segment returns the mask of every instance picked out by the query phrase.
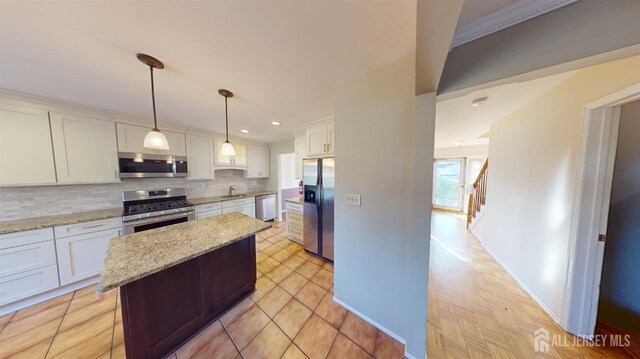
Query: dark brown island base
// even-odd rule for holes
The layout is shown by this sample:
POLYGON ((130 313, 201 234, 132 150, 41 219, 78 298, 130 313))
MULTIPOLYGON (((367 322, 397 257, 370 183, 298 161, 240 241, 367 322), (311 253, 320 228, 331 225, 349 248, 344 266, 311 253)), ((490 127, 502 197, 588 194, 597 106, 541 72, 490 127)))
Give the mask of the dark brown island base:
POLYGON ((173 352, 200 330, 254 290, 256 281, 255 234, 271 226, 266 223, 239 213, 231 213, 114 238, 111 242, 98 288, 98 293, 119 287, 127 358, 161 358, 173 352))

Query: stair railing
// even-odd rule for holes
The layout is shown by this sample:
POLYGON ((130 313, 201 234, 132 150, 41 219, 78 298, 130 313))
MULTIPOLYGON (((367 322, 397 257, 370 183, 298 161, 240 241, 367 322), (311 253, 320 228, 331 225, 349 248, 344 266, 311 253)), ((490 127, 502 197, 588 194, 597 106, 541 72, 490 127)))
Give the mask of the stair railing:
POLYGON ((468 206, 467 219, 467 228, 486 202, 486 189, 487 185, 488 165, 488 159, 483 165, 473 185, 472 191, 470 195, 468 206))

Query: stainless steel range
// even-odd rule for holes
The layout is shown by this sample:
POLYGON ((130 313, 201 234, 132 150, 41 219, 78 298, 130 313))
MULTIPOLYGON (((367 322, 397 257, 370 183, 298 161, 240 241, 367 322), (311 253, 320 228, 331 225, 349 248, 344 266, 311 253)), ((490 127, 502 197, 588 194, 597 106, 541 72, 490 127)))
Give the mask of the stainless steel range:
POLYGON ((183 187, 173 189, 154 190, 144 191, 127 191, 123 192, 123 225, 125 234, 133 233, 184 222, 190 221, 195 219, 194 205, 187 201, 186 196, 186 191, 183 187))

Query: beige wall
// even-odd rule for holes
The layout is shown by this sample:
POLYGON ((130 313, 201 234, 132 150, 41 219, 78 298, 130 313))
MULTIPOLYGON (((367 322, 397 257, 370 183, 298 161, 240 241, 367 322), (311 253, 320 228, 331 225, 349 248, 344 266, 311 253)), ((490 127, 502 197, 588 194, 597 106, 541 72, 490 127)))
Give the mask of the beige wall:
POLYGON ((430 188, 431 162, 435 121, 435 95, 425 95, 421 121, 415 120, 415 59, 412 55, 339 86, 336 91, 335 120, 336 166, 335 239, 335 298, 361 314, 398 339, 407 341, 406 351, 417 357, 425 357, 424 339, 426 332, 426 294, 428 269, 429 199, 425 198, 414 207, 412 197, 421 195, 430 188), (362 207, 345 206, 343 199, 346 193, 361 194, 362 207), (429 178, 415 184, 421 191, 414 191, 412 177, 417 171, 429 178), (412 228, 412 215, 420 215, 420 228, 412 228), (414 142, 414 135, 431 139, 420 143, 414 142), (418 156, 413 153, 424 144, 425 152, 418 156), (424 159, 424 167, 415 164, 424 159))
POLYGON ((576 159, 582 111, 584 104, 636 83, 640 82, 640 56, 582 69, 574 75, 512 114, 491 127, 491 141, 489 147, 489 170, 485 221, 482 234, 483 244, 556 320, 561 317, 563 294, 566 277, 570 220, 575 184, 576 159))

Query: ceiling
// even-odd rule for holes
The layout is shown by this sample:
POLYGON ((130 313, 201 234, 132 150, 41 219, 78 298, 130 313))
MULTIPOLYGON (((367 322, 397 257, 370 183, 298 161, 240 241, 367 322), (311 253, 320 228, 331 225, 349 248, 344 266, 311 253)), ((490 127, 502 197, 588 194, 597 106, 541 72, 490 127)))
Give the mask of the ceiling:
POLYGON ((504 118, 573 75, 576 71, 564 73, 528 81, 497 86, 470 93, 464 96, 438 102, 436 109, 435 148, 447 148, 459 146, 458 142, 463 141, 463 146, 481 145, 489 143, 488 133, 491 125, 504 118), (488 97, 487 103, 477 107, 470 106, 473 100, 482 97, 488 97))
POLYGON ((455 47, 506 28, 528 20, 572 3, 578 0, 465 0, 458 22, 455 34, 452 43, 452 47, 455 47))
POLYGON ((230 135, 269 142, 286 139, 304 124, 333 114, 333 88, 338 84, 385 65, 415 51, 416 4, 413 0, 343 1, 280 0, 206 1, 21 1, 0 0, 0 88, 124 113, 152 118, 148 68, 136 59, 136 52, 149 53, 164 62, 166 69, 154 72, 159 126, 167 122, 219 132, 224 132, 224 99, 216 93, 219 88, 227 88, 237 95, 229 101, 230 135), (281 127, 272 126, 270 121, 281 121, 281 127), (240 134, 240 129, 250 130, 249 134, 240 134))

